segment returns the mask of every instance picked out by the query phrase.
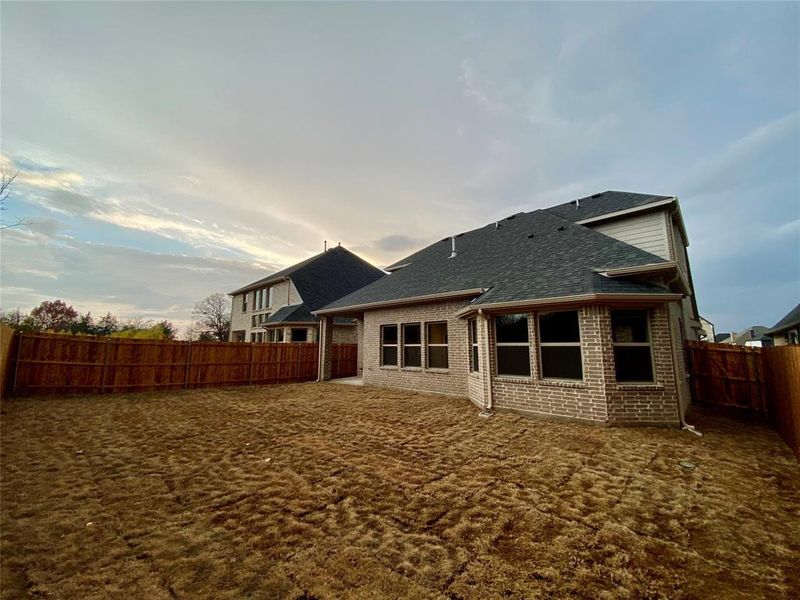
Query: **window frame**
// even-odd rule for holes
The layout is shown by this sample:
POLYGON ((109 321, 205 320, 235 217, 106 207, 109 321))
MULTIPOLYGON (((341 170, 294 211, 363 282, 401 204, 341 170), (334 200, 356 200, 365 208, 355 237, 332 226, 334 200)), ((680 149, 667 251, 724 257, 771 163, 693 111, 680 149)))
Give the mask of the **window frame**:
POLYGON ((567 382, 575 383, 578 382, 585 382, 585 368, 584 355, 582 345, 582 331, 580 313, 578 308, 573 310, 561 310, 541 312, 536 314, 537 338, 537 348, 539 367, 539 376, 542 381, 567 382), (578 347, 580 350, 580 356, 581 378, 545 377, 544 372, 544 363, 542 353, 542 347, 578 347), (578 342, 542 342, 541 330, 541 317, 554 314, 574 312, 577 318, 578 332, 578 342))
POLYGON ((390 323, 380 325, 379 334, 380 334, 379 353, 379 366, 384 367, 399 368, 400 362, 400 353, 399 349, 400 345, 400 330, 398 325, 390 323), (395 347, 395 363, 393 364, 384 362, 384 353, 383 351, 385 347, 395 347), (386 344, 385 341, 384 330, 389 327, 395 327, 395 336, 396 342, 393 344, 386 344))
POLYGON ((651 378, 650 380, 619 380, 617 372, 617 356, 615 351, 614 354, 615 379, 618 384, 623 385, 651 385, 657 383, 655 364, 655 360, 653 348, 651 318, 650 311, 643 309, 619 309, 617 310, 612 310, 610 316, 612 346, 614 350, 618 347, 649 347, 651 378), (639 312, 644 314, 646 327, 647 342, 618 342, 614 341, 614 312, 639 312))
POLYGON ((468 335, 469 357, 469 373, 480 373, 480 363, 479 348, 478 335, 477 318, 468 319, 468 335))
POLYGON ((249 294, 245 293, 241 295, 243 299, 242 302, 242 313, 247 313, 248 311, 248 300, 247 302, 248 295, 249 294))
POLYGON ((422 322, 413 322, 409 323, 402 323, 399 330, 400 336, 398 340, 400 347, 398 360, 401 369, 422 369, 425 362, 423 355, 423 349, 424 343, 422 322), (420 356, 419 365, 406 365, 405 349, 407 347, 419 349, 420 356), (419 328, 419 343, 415 344, 407 344, 405 340, 406 338, 405 331, 407 327, 413 327, 415 326, 419 328))
POLYGON ((425 332, 426 334, 424 339, 425 351, 425 361, 426 369, 442 371, 449 370, 449 323, 444 319, 443 321, 433 321, 425 323, 425 332), (430 355, 429 348, 445 348, 445 357, 447 365, 443 367, 431 366, 430 363, 430 355), (445 343, 430 343, 430 327, 434 325, 444 325, 445 329, 445 343))
POLYGON ((531 353, 530 349, 531 345, 530 324, 531 313, 509 313, 511 314, 496 315, 493 320, 493 324, 495 335, 495 375, 498 377, 505 377, 521 379, 531 379, 533 375, 533 365, 531 359, 531 353), (528 354, 528 367, 529 371, 527 375, 521 374, 500 373, 500 358, 498 349, 501 347, 526 347, 528 354), (525 322, 527 342, 500 342, 497 333, 497 319, 503 317, 514 316, 521 315, 525 317, 525 322))

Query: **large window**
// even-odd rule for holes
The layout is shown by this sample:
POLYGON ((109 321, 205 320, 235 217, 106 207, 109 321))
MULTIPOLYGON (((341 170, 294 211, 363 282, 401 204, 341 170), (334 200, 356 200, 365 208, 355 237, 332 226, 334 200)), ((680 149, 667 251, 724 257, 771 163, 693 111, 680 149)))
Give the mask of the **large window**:
POLYGON ((427 364, 428 368, 437 368, 444 369, 448 368, 448 343, 447 322, 439 323, 427 323, 427 364))
POLYGON ((248 295, 249 294, 245 293, 242 296, 242 312, 245 313, 247 312, 248 303, 247 301, 248 295))
POLYGON ((258 289, 253 292, 253 309, 258 311, 261 307, 260 303, 261 295, 261 291, 262 290, 258 289))
POLYGON ((562 379, 579 380, 583 379, 580 332, 577 310, 542 314, 539 318, 539 328, 541 367, 542 377, 548 379, 562 379))
POLYGON ((516 314, 496 317, 495 324, 498 375, 530 376, 530 357, 527 314, 516 314))
POLYGON ((403 367, 421 367, 421 328, 420 324, 403 324, 402 329, 403 359, 403 367))
POLYGON ((616 375, 617 381, 622 382, 650 382, 654 380, 653 373, 652 356, 647 312, 639 310, 612 311, 611 316, 616 375))
POLYGON ((470 354, 470 371, 475 372, 479 372, 479 356, 478 347, 477 324, 477 319, 470 319, 468 322, 468 326, 470 354))
POLYGON ((291 338, 292 342, 306 342, 308 335, 308 330, 305 328, 291 328, 291 338))
POLYGON ((383 325, 381 328, 381 365, 386 366, 397 366, 398 362, 398 329, 396 325, 383 325))

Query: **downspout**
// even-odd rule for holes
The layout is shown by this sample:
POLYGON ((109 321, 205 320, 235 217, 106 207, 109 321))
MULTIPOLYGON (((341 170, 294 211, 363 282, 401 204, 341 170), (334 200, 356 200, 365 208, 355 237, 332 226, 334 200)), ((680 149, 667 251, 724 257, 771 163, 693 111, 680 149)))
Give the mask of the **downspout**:
POLYGON ((679 383, 677 377, 677 364, 675 354, 675 347, 671 320, 671 316, 669 313, 669 308, 666 304, 667 318, 669 337, 671 350, 670 354, 673 368, 673 376, 675 380, 676 388, 676 404, 680 425, 682 430, 686 430, 699 436, 703 435, 700 431, 696 430, 695 426, 689 424, 685 421, 680 402, 678 390, 679 383))
POLYGON ((479 307, 478 314, 483 324, 483 328, 485 333, 484 346, 486 360, 484 366, 487 385, 487 399, 485 407, 479 416, 488 417, 493 415, 492 411, 493 405, 493 391, 492 374, 490 354, 489 333, 489 322, 483 310, 479 307))

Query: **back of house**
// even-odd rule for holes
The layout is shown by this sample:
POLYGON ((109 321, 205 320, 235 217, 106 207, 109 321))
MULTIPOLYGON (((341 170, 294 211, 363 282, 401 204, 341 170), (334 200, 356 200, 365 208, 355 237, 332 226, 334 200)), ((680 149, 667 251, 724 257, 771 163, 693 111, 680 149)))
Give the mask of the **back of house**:
MULTIPOLYGON (((546 209, 516 214, 483 227, 446 238, 388 266, 389 274, 315 311, 333 329, 334 318, 355 318, 359 332, 361 367, 364 384, 461 395, 487 410, 501 409, 608 424, 680 424, 690 400, 683 349, 684 340, 697 339, 703 330, 695 300, 687 248, 688 240, 677 197, 608 191, 546 209)), ((329 377, 328 349, 333 337, 322 334, 321 379, 329 377)))

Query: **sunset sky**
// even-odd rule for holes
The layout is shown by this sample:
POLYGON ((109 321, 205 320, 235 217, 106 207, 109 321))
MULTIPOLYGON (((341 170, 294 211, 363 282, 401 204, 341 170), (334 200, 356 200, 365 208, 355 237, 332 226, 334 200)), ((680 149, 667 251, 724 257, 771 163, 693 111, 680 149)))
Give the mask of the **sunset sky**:
POLYGON ((0 308, 28 310, 44 299, 62 298, 82 311, 171 320, 185 326, 194 302, 216 291, 226 292, 323 250, 323 240, 341 244, 382 267, 433 241, 517 212, 537 209, 608 189, 679 196, 686 223, 699 310, 722 331, 773 324, 800 300, 800 16, 797 3, 520 4, 270 4, 220 3, 2 3, 1 23, 0 161, 19 172, 4 220, 24 219, 29 225, 2 232, 0 308))

